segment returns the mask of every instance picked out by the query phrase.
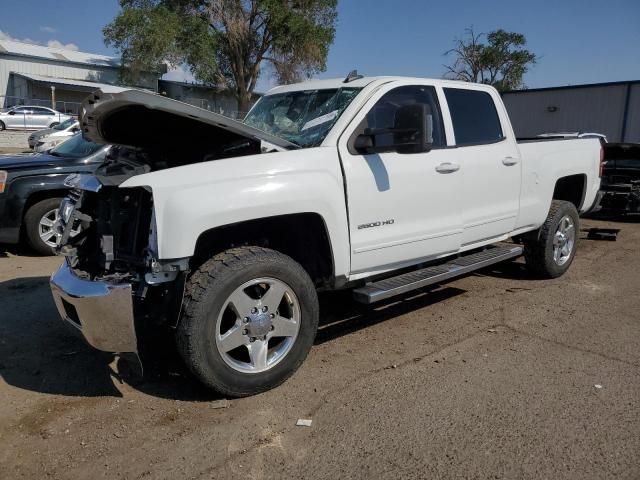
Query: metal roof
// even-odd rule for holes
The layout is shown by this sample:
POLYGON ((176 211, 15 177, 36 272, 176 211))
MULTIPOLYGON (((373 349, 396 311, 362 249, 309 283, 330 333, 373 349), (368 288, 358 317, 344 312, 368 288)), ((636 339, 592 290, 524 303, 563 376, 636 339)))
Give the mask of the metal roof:
POLYGON ((625 81, 619 81, 599 83, 569 85, 550 87, 537 88, 514 90, 503 92, 503 95, 516 93, 539 92, 544 91, 567 90, 586 88, 617 86, 631 85, 640 83, 640 80, 629 80, 625 81))
MULTIPOLYGON (((39 83, 43 83, 47 85, 51 85, 63 87, 75 87, 76 90, 91 91, 99 89, 119 88, 108 84, 87 81, 64 79, 39 75, 15 72, 10 73, 39 83)), ((119 90, 123 90, 120 87, 119 90)))
POLYGON ((0 40, 0 55, 12 55, 43 59, 54 61, 108 67, 119 67, 120 63, 119 59, 109 56, 58 48, 53 48, 45 46, 9 40, 0 40))

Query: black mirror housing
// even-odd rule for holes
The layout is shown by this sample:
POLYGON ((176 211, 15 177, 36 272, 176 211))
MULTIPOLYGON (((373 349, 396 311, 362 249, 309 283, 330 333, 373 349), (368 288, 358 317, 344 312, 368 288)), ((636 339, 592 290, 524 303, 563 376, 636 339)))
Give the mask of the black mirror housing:
POLYGON ((354 149, 358 152, 362 154, 370 154, 375 153, 375 140, 374 136, 366 132, 357 136, 354 143, 354 149))
POLYGON ((427 123, 427 105, 418 103, 400 106, 396 112, 395 124, 393 129, 394 143, 397 153, 423 153, 431 150, 431 144, 428 140, 427 123))
POLYGON ((401 105, 396 111, 394 124, 393 128, 366 128, 363 133, 357 136, 352 147, 358 152, 363 155, 393 151, 403 154, 425 153, 431 150, 432 145, 428 140, 427 106, 422 104, 401 105), (382 146, 377 144, 377 137, 389 134, 393 135, 393 143, 382 146))

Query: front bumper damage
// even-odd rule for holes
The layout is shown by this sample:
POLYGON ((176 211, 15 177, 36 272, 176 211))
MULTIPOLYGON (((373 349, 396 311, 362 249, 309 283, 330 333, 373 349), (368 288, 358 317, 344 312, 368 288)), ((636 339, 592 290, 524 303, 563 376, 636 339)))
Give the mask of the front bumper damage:
POLYGON ((64 321, 78 330, 89 344, 98 350, 124 354, 132 353, 137 355, 138 351, 134 319, 132 292, 132 285, 128 283, 114 283, 103 281, 89 281, 76 276, 66 261, 62 265, 52 276, 50 282, 54 300, 59 313, 64 321))

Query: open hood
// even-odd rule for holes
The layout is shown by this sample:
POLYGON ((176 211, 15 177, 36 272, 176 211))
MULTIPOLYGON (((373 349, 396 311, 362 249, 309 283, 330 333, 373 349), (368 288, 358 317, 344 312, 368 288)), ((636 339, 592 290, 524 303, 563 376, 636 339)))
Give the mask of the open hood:
POLYGON ((80 122, 84 137, 96 143, 112 144, 144 149, 150 151, 179 151, 185 148, 202 150, 221 149, 232 149, 241 148, 248 143, 260 145, 263 141, 284 149, 300 148, 291 142, 256 129, 222 115, 153 93, 145 91, 115 87, 103 87, 93 93, 83 101, 80 122))

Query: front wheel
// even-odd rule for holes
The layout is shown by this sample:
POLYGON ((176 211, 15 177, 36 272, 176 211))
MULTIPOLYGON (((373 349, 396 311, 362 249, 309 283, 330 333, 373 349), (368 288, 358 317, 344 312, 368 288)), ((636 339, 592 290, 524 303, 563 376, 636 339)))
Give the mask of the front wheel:
POLYGON ((278 386, 296 371, 306 357, 312 346, 318 326, 318 300, 314 285, 306 271, 290 257, 269 249, 254 247, 242 247, 224 251, 203 264, 189 279, 186 287, 184 309, 176 333, 178 350, 190 370, 202 383, 226 396, 239 397, 255 394, 278 386))
POLYGON ((526 265, 529 270, 536 275, 543 278, 557 278, 566 272, 574 259, 576 251, 579 227, 579 217, 575 206, 567 201, 553 200, 547 219, 540 229, 534 235, 524 239, 526 265))
POLYGON ((0 131, 2 131, 6 129, 6 125, 1 121, 0 122, 0 131))

